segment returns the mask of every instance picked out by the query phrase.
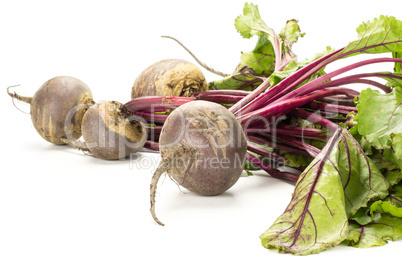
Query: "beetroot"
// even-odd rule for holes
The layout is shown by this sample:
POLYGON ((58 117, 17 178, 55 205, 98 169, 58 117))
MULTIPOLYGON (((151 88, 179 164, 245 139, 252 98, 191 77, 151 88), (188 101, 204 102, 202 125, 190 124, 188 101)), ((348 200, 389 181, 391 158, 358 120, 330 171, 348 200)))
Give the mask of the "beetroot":
POLYGON ((240 125, 234 116, 225 108, 218 104, 205 101, 196 101, 182 105, 171 113, 164 124, 159 139, 159 143, 162 160, 153 176, 150 189, 151 213, 156 222, 163 225, 155 215, 155 194, 158 181, 161 175, 165 172, 180 185, 191 191, 201 195, 217 195, 226 191, 237 182, 243 170, 247 148, 246 138, 240 125))
POLYGON ((66 144, 65 140, 70 137, 77 139, 81 136, 81 124, 84 113, 94 103, 91 91, 88 86, 78 79, 70 76, 58 76, 47 81, 37 90, 33 97, 24 97, 15 93, 7 92, 11 97, 30 104, 31 119, 36 130, 45 140, 55 144, 66 144))
POLYGON ((193 64, 187 61, 179 59, 167 59, 154 63, 143 71, 136 79, 133 85, 131 95, 132 99, 145 96, 178 96, 189 97, 194 95, 194 94, 208 90, 208 84, 201 70, 193 64))

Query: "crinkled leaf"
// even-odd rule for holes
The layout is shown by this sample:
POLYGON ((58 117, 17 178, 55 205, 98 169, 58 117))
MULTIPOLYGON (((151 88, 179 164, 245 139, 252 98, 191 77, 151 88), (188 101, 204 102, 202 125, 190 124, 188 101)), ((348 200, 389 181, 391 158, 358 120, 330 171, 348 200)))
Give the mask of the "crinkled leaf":
POLYGON ((239 73, 238 73, 231 76, 218 80, 209 83, 209 89, 211 90, 222 89, 243 90, 250 91, 256 88, 262 81, 262 79, 256 76, 239 73))
POLYGON ((380 92, 368 89, 361 92, 358 105, 357 104, 358 114, 354 119, 358 124, 358 131, 371 145, 378 149, 393 149, 396 160, 402 160, 402 109, 402 95, 400 91, 396 89, 388 94, 381 94, 380 92))
POLYGON ((278 151, 278 154, 284 157, 285 159, 285 165, 289 167, 293 167, 295 168, 302 167, 306 167, 312 162, 314 158, 313 157, 285 151, 278 151))
POLYGON ((290 121, 290 125, 293 126, 297 127, 306 128, 320 129, 325 130, 323 127, 316 123, 312 122, 309 121, 304 119, 295 117, 291 117, 290 121))
POLYGON ((391 16, 380 16, 380 17, 368 22, 363 22, 356 30, 358 34, 359 39, 348 44, 345 48, 341 53, 346 56, 350 56, 358 54, 363 52, 366 53, 371 53, 398 52, 402 52, 402 22, 391 16))
MULTIPOLYGON (((397 216, 388 211, 384 211, 390 209, 389 207, 385 208, 382 212, 381 209, 384 209, 384 208, 383 204, 380 203, 382 202, 386 202, 395 207, 396 208, 401 208, 402 206, 402 183, 400 183, 396 185, 390 190, 390 194, 383 200, 377 201, 375 202, 370 206, 371 212, 379 212, 384 213, 384 212, 392 214, 393 216, 397 216)), ((389 205, 384 205, 386 206, 388 206, 389 205)))
POLYGON ((241 61, 236 71, 246 70, 251 71, 251 74, 268 76, 275 70, 282 70, 291 62, 297 58, 292 51, 292 46, 299 38, 305 36, 301 32, 296 20, 289 20, 278 36, 274 30, 268 27, 262 19, 257 6, 253 4, 246 3, 243 10, 243 14, 235 19, 235 26, 238 32, 245 38, 250 38, 253 36, 260 36, 254 51, 242 54, 241 61))
POLYGON ((295 60, 296 60, 296 55, 292 52, 292 48, 293 44, 297 42, 298 38, 302 37, 306 34, 302 33, 301 33, 299 25, 298 26, 297 20, 288 20, 284 28, 280 31, 279 36, 282 46, 282 67, 286 66, 291 62, 295 60))
POLYGON ((368 201, 386 196, 389 185, 370 159, 364 155, 357 141, 345 129, 341 129, 334 135, 321 152, 300 176, 295 188, 291 201, 285 211, 261 237, 262 245, 268 248, 276 248, 280 251, 301 255, 316 253, 337 245, 348 237, 348 218, 354 214, 360 208, 366 206, 368 201))
POLYGON ((399 169, 395 169, 397 170, 391 170, 384 173, 384 176, 388 181, 391 185, 394 185, 398 183, 402 180, 402 171, 399 169))
POLYGON ((393 188, 389 196, 389 198, 390 202, 394 204, 394 205, 398 207, 402 207, 402 180, 399 184, 394 187, 393 188))
POLYGON ((371 203, 369 203, 367 207, 363 207, 358 210, 349 220, 352 220, 361 225, 365 225, 371 222, 372 220, 372 216, 370 213, 370 207, 371 203))
MULTIPOLYGON (((357 247, 366 248, 374 246, 386 245, 388 240, 395 240, 402 236, 402 184, 400 180, 400 173, 399 175, 399 179, 393 181, 399 181, 399 183, 393 186, 388 196, 382 200, 371 202, 368 207, 361 208, 351 219, 357 222, 351 224, 349 230, 350 230, 348 239, 346 240, 351 245, 357 247)), ((389 173, 393 173, 396 174, 402 170, 398 170, 386 171, 385 176, 391 181, 389 173)))
POLYGON ((258 6, 251 3, 245 3, 243 10, 243 15, 237 17, 235 21, 235 26, 238 32, 245 38, 250 38, 254 35, 259 36, 267 35, 271 42, 275 38, 277 38, 275 32, 265 24, 265 23, 261 18, 259 11, 258 6))
POLYGON ((279 36, 283 44, 284 48, 289 49, 291 49, 292 45, 298 41, 298 38, 303 37, 306 33, 302 33, 298 24, 298 21, 293 19, 294 20, 288 20, 284 28, 280 31, 279 36))
POLYGON ((385 159, 393 163, 398 166, 398 169, 402 169, 402 160, 397 158, 397 155, 396 155, 394 150, 392 149, 385 149, 381 151, 384 158, 385 159))
POLYGON ((239 66, 236 70, 242 70, 245 68, 252 70, 257 74, 260 73, 264 73, 268 75, 273 72, 271 69, 273 66, 275 71, 277 65, 280 65, 281 59, 281 50, 279 38, 273 29, 269 28, 261 18, 258 8, 255 4, 246 3, 243 9, 243 15, 237 17, 235 21, 235 26, 238 32, 245 38, 250 38, 253 36, 260 36, 256 47, 253 52, 243 55, 239 66), (264 59, 259 66, 258 60, 264 59), (264 67, 268 69, 261 71, 264 67), (266 58, 264 55, 266 52, 266 58))
POLYGON ((256 46, 253 50, 249 52, 245 52, 241 54, 240 62, 237 67, 234 73, 239 73, 237 72, 248 74, 262 76, 267 77, 272 74, 275 69, 275 52, 271 42, 267 38, 265 35, 263 36, 259 36, 258 41, 256 46))
POLYGON ((387 244, 389 240, 396 240, 402 236, 402 218, 398 218, 387 214, 381 214, 377 213, 372 222, 366 225, 361 225, 354 223, 350 224, 349 229, 349 235, 346 241, 349 242, 349 245, 359 248, 367 248, 375 246, 381 246, 387 244))
MULTIPOLYGON (((383 201, 389 202, 394 205, 398 207, 402 206, 402 184, 400 183, 402 178, 402 173, 400 169, 396 169, 394 170, 386 170, 383 174, 386 179, 392 187, 389 192, 390 192, 388 196, 383 201)), ((372 221, 372 216, 371 207, 376 201, 369 202, 367 207, 363 207, 358 210, 350 219, 355 221, 361 225, 366 225, 372 221)))
POLYGON ((395 153, 390 149, 381 150, 377 150, 373 148, 372 151, 373 153, 369 157, 381 172, 391 186, 398 184, 402 179, 402 173, 400 165, 402 161, 398 161, 395 157, 395 153))
MULTIPOLYGON (((395 156, 397 159, 402 161, 402 133, 398 132, 397 134, 395 129, 395 133, 394 131, 391 136, 392 138, 392 147, 395 153, 395 156)), ((402 125, 402 121, 400 121, 400 125, 402 125)), ((402 120, 402 118, 398 118, 401 120, 402 120)))
MULTIPOLYGON (((285 159, 285 165, 289 167, 299 168, 302 167, 307 167, 314 159, 314 158, 308 155, 303 155, 286 151, 281 150, 277 150, 278 155, 283 156, 285 159)), ((312 140, 304 138, 303 141, 304 142, 308 144, 310 144, 319 149, 323 148, 327 142, 327 141, 316 140, 312 140)))
POLYGON ((372 213, 376 212, 383 213, 387 213, 391 215, 392 216, 402 218, 402 208, 400 207, 398 207, 394 204, 388 201, 384 201, 380 200, 375 202, 370 206, 370 212, 372 213))
POLYGON ((399 168, 397 164, 384 157, 383 153, 382 155, 382 149, 381 151, 373 149, 371 149, 371 155, 369 156, 370 158, 377 167, 383 174, 387 171, 389 171, 394 170, 399 168))

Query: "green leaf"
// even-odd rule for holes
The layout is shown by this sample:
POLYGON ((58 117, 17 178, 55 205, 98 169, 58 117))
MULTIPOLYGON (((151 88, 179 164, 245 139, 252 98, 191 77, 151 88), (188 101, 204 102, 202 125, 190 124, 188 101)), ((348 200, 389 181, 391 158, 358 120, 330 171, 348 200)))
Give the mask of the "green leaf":
POLYGON ((246 169, 245 168, 240 176, 241 177, 248 177, 253 176, 253 173, 246 169))
POLYGON ((298 38, 302 37, 306 34, 305 33, 301 33, 300 28, 298 24, 298 21, 293 19, 294 20, 288 20, 284 28, 280 31, 279 36, 283 44, 285 49, 290 49, 294 43, 298 42, 298 38))
MULTIPOLYGON (((247 159, 246 159, 244 167, 244 169, 247 173, 251 171, 261 170, 260 169, 260 168, 255 165, 247 159)), ((249 153, 251 153, 250 151, 249 153)))
POLYGON ((259 37, 256 47, 252 51, 243 53, 241 55, 240 62, 237 67, 234 73, 239 73, 255 75, 267 77, 272 74, 275 69, 275 52, 271 42, 267 38, 265 35, 259 37))
POLYGON ((356 222, 361 225, 365 225, 371 222, 372 220, 372 216, 370 213, 370 207, 371 203, 369 203, 367 207, 363 207, 358 210, 349 220, 349 221, 352 220, 356 222))
POLYGON ((291 167, 297 168, 298 167, 305 167, 309 165, 313 160, 314 158, 310 156, 302 155, 296 153, 292 153, 284 151, 278 151, 278 154, 284 157, 285 159, 285 165, 291 167))
MULTIPOLYGON (((397 134, 396 130, 397 131, 395 128, 395 132, 393 132, 391 136, 392 138, 392 147, 395 153, 395 157, 399 160, 402 160, 402 133, 398 132, 397 134)), ((402 125, 401 122, 400 120, 400 125, 402 125)), ((401 119, 402 119, 402 118, 398 118, 401 119)))
POLYGON ((370 207, 370 212, 379 212, 383 213, 385 212, 390 214, 394 216, 397 216, 389 211, 394 209, 388 206, 392 206, 396 208, 402 208, 402 183, 400 183, 396 185, 390 190, 390 194, 383 200, 377 201, 373 203, 370 207), (384 206, 384 203, 388 203, 386 204, 384 206))
POLYGON ((389 199, 391 203, 398 207, 402 207, 402 180, 399 184, 393 187, 392 191, 389 196, 389 199))
POLYGON ((236 18, 235 22, 235 26, 238 32, 245 38, 250 38, 255 35, 260 36, 266 35, 271 42, 275 44, 276 43, 271 41, 277 38, 275 32, 265 24, 265 23, 261 18, 259 11, 258 6, 250 3, 245 3, 243 10, 243 15, 236 18))
POLYGON ((358 132, 373 146, 377 149, 393 149, 397 161, 402 160, 402 126, 401 122, 402 118, 402 95, 400 91, 395 89, 390 94, 381 94, 380 92, 368 89, 361 92, 357 106, 358 114, 354 119, 358 124, 358 132))
POLYGON ((385 159, 393 163, 397 166, 398 166, 398 169, 402 169, 402 160, 398 159, 396 155, 394 150, 392 149, 385 149, 381 151, 384 158, 385 159))
POLYGON ((359 248, 367 248, 375 246, 381 246, 387 244, 389 240, 395 240, 402 237, 402 218, 393 217, 387 214, 376 214, 372 222, 366 225, 361 225, 353 223, 349 227, 349 235, 345 242, 349 242, 349 245, 359 248))
MULTIPOLYGON (((402 176, 400 168, 396 170, 387 171, 383 173, 385 177, 391 185, 393 185, 392 189, 389 191, 390 193, 383 201, 387 202, 397 207, 402 207, 402 183, 396 184, 401 181, 402 176)), ((379 204, 375 205, 376 201, 369 202, 367 207, 360 208, 358 212, 349 219, 356 221, 359 225, 366 225, 373 220, 373 208, 379 204)))
POLYGON ((395 169, 397 170, 391 170, 384 173, 384 176, 391 185, 394 185, 398 183, 402 180, 402 171, 399 169, 395 169))
POLYGON ((292 51, 292 46, 299 38, 304 36, 304 33, 301 33, 299 26, 296 20, 288 20, 284 28, 280 32, 278 36, 274 30, 268 27, 262 19, 257 6, 252 4, 246 3, 243 10, 243 14, 235 19, 235 26, 238 32, 245 38, 250 38, 253 36, 258 36, 259 38, 256 46, 252 52, 242 53, 241 59, 236 71, 249 73, 255 75, 259 75, 268 77, 274 70, 282 71, 288 64, 296 59, 296 57, 292 51))
POLYGON ((257 5, 246 3, 243 10, 243 15, 236 18, 235 22, 235 26, 238 32, 245 38, 250 38, 253 36, 258 36, 259 38, 256 46, 253 51, 246 53, 242 53, 241 59, 239 64, 235 71, 235 72, 241 72, 247 74, 269 76, 275 69, 278 64, 280 64, 282 54, 281 52, 280 41, 277 35, 273 29, 269 28, 261 18, 257 5))
POLYGON ((297 20, 288 20, 284 28, 280 31, 279 36, 280 41, 282 45, 282 68, 286 67, 289 63, 296 59, 296 55, 292 52, 292 48, 293 44, 297 42, 299 38, 304 36, 306 34, 302 33, 301 33, 297 20))
POLYGON ((388 52, 402 52, 402 42, 401 38, 402 34, 402 22, 391 16, 380 16, 380 17, 368 22, 363 22, 356 30, 360 39, 350 43, 349 43, 341 53, 346 56, 350 56, 362 53, 372 53, 372 54, 388 52))
POLYGON ((391 161, 385 158, 383 154, 383 150, 381 150, 371 149, 372 155, 371 153, 370 158, 377 167, 379 169, 380 169, 383 174, 387 171, 398 169, 398 165, 391 161))
POLYGON ((226 90, 226 89, 251 91, 260 85, 262 81, 262 79, 258 77, 252 75, 240 73, 238 73, 231 76, 220 79, 209 83, 209 90, 214 90, 221 89, 226 90))
POLYGON ((355 214, 360 208, 366 206, 371 199, 380 199, 386 196, 389 185, 380 172, 371 161, 363 152, 358 143, 346 129, 340 129, 331 139, 320 153, 301 175, 297 183, 290 203, 284 212, 265 233, 261 234, 261 240, 264 247, 269 248, 275 248, 282 252, 290 252, 297 255, 304 255, 316 253, 337 245, 348 237, 348 218, 355 214))
POLYGON ((384 201, 380 200, 375 202, 370 206, 370 212, 372 213, 376 212, 383 213, 387 213, 393 216, 397 217, 402 218, 402 208, 400 207, 398 207, 394 204, 388 201, 384 201))

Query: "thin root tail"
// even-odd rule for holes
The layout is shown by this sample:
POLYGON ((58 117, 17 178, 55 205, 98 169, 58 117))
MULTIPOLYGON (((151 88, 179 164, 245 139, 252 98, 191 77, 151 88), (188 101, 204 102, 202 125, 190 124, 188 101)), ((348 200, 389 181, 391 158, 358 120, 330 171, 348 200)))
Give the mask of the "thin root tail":
POLYGON ((164 225, 157 217, 155 211, 155 202, 156 190, 158 182, 162 174, 168 170, 171 162, 166 159, 163 159, 162 161, 157 168, 154 174, 153 175, 150 186, 150 206, 151 204, 150 211, 152 216, 156 223, 157 223, 162 226, 164 226, 164 225))
POLYGON ((32 97, 27 97, 18 95, 16 92, 12 93, 10 92, 10 88, 20 86, 18 85, 13 85, 15 86, 11 86, 7 87, 7 91, 8 95, 14 99, 16 99, 23 102, 30 104, 31 104, 32 100, 32 97))
POLYGON ((177 39, 173 37, 169 36, 163 36, 161 37, 166 38, 174 40, 176 42, 190 54, 197 62, 200 65, 205 69, 210 72, 223 77, 227 77, 230 76, 230 75, 216 70, 208 66, 204 63, 199 60, 192 52, 177 39))

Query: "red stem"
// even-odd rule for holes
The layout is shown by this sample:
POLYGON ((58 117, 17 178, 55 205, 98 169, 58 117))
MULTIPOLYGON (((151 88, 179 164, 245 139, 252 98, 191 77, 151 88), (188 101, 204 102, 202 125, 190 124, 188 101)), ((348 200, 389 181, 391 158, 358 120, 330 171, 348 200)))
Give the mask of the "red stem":
POLYGON ((172 108, 176 108, 184 104, 195 100, 195 98, 187 97, 183 97, 171 96, 163 97, 148 96, 136 98, 124 104, 122 109, 126 110, 132 113, 146 109, 148 110, 154 108, 159 108, 161 107, 169 109, 172 108))
POLYGON ((159 144, 156 142, 150 141, 146 141, 144 145, 144 149, 145 148, 152 150, 159 151, 159 144))
POLYGON ((267 139, 260 136, 261 137, 253 136, 247 136, 247 139, 251 142, 253 142, 261 145, 280 150, 286 151, 291 153, 302 154, 300 155, 310 156, 310 154, 306 151, 302 149, 287 145, 288 144, 279 143, 275 141, 270 141, 267 139))
POLYGON ((296 108, 306 104, 317 99, 333 95, 346 94, 346 95, 350 94, 350 89, 342 88, 338 88, 336 89, 327 89, 319 90, 313 93, 300 97, 294 97, 296 98, 276 102, 254 111, 237 117, 238 121, 243 125, 250 125, 256 121, 258 121, 274 116, 274 115, 286 113, 296 108))
POLYGON ((271 176, 275 178, 289 180, 293 182, 297 182, 299 175, 293 173, 287 172, 282 172, 277 169, 271 167, 262 161, 251 154, 247 152, 246 157, 246 158, 253 164, 257 166, 268 173, 271 176))
POLYGON ((271 162, 276 162, 285 163, 285 158, 279 155, 269 151, 265 149, 250 142, 247 142, 247 148, 248 150, 257 154, 265 158, 269 158, 267 159, 271 162))

